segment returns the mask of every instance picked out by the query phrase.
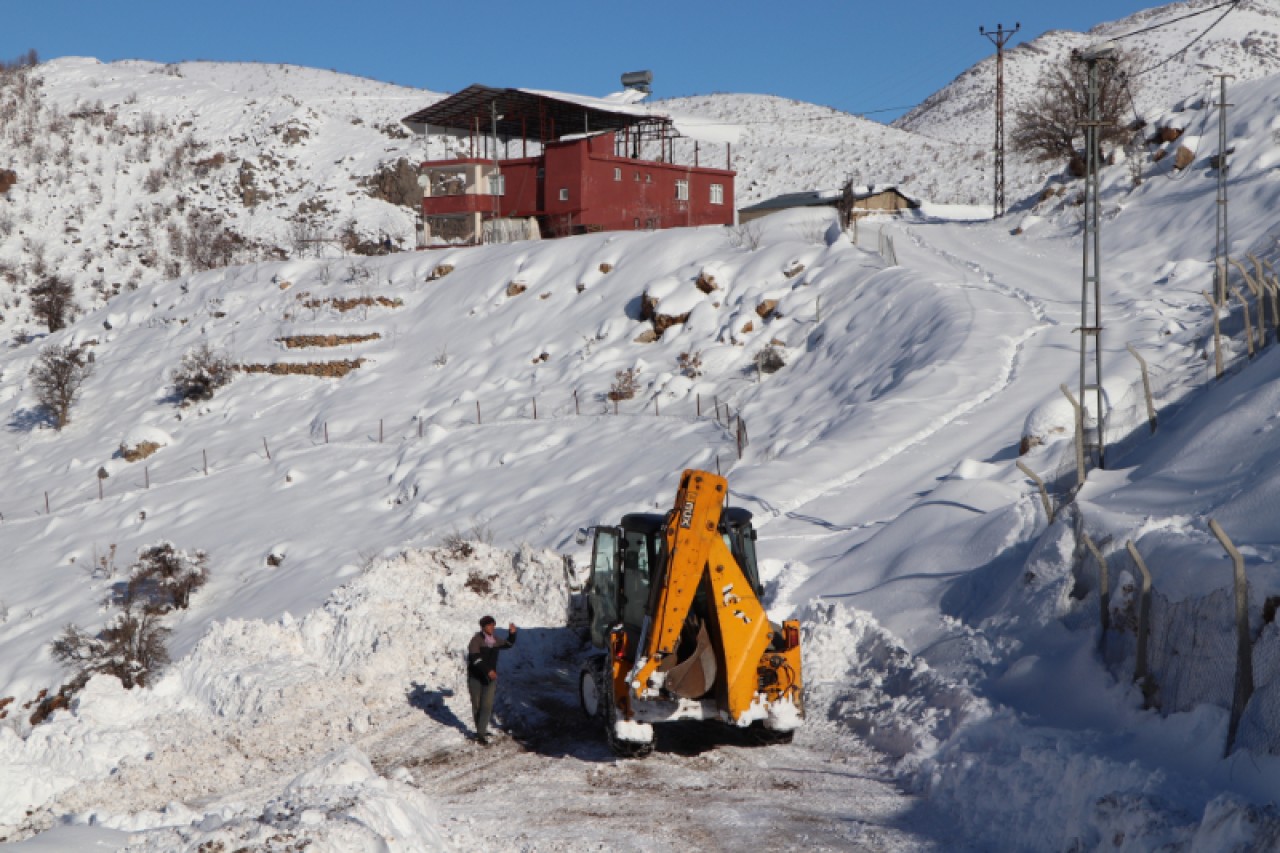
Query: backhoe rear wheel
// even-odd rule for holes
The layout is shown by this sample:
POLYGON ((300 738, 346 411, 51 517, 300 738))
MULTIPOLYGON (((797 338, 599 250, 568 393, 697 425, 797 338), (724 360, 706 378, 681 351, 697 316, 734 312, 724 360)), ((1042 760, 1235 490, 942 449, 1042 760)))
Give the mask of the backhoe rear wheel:
POLYGON ((601 659, 595 658, 584 665, 580 671, 579 688, 579 697, 581 710, 587 718, 594 719, 602 716, 601 697, 601 674, 602 666, 601 659))

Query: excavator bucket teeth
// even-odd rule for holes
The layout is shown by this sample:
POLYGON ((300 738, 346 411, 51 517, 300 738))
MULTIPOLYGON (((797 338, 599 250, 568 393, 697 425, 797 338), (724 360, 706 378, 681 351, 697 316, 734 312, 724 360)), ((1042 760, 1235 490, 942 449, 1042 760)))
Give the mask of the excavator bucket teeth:
POLYGON ((674 695, 689 699, 699 699, 711 689, 717 674, 716 655, 705 623, 700 626, 695 650, 689 657, 675 665, 667 672, 664 684, 667 690, 674 695))

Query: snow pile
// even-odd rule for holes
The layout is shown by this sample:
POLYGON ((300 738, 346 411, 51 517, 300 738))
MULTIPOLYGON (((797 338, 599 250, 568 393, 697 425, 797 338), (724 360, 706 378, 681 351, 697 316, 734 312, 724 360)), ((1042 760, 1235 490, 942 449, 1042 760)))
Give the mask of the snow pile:
POLYGON ((150 851, 237 849, 247 846, 275 847, 283 845, 335 853, 372 853, 453 849, 441 827, 441 819, 428 799, 405 780, 380 777, 364 754, 350 746, 328 755, 321 763, 295 777, 280 794, 267 801, 258 813, 237 813, 226 809, 204 813, 172 808, 159 815, 140 814, 120 823, 145 823, 153 817, 158 824, 173 823, 184 810, 190 823, 180 827, 170 827, 134 834, 125 850, 141 852, 150 851))
POLYGON ((828 719, 841 729, 852 732, 895 764, 905 774, 935 753, 941 744, 966 725, 991 715, 990 705, 963 685, 930 668, 922 659, 909 654, 898 640, 881 628, 869 614, 834 604, 813 606, 804 612, 803 664, 806 687, 806 717, 813 725, 828 719))
MULTIPOLYGON (((331 844, 327 849, 362 849, 380 839, 394 849, 422 849, 406 838, 436 837, 438 822, 401 767, 388 781, 374 772, 355 744, 377 749, 377 732, 408 723, 435 725, 470 718, 462 651, 482 616, 492 612, 523 627, 518 644, 505 654, 503 678, 519 680, 524 670, 578 648, 578 636, 564 627, 568 604, 564 564, 559 555, 525 548, 511 552, 462 541, 452 548, 412 552, 375 564, 303 619, 237 620, 215 623, 191 654, 181 660, 151 689, 124 691, 114 679, 95 677, 68 710, 22 739, 0 727, 0 833, 46 826, 54 803, 78 823, 148 833, 143 849, 172 849, 180 838, 185 849, 220 840, 254 841, 263 822, 293 837, 331 844), (266 799, 225 794, 199 810, 164 805, 248 786, 255 791, 279 790, 281 774, 297 778, 266 799), (337 751, 318 763, 315 756, 337 751)), ((497 714, 507 728, 546 723, 541 710, 513 698, 499 702, 497 714)), ((442 726, 434 737, 457 740, 460 734, 442 726)))

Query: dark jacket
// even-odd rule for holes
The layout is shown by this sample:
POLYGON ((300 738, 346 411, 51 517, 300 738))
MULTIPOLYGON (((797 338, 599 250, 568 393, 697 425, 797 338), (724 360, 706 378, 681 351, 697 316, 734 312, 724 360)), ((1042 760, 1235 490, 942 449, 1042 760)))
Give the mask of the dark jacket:
POLYGON ((468 676, 475 678, 486 684, 490 681, 489 672, 497 672, 499 652, 514 645, 517 637, 517 632, 509 632, 506 641, 498 641, 494 646, 487 646, 484 641, 485 636, 483 631, 478 631, 472 638, 468 644, 466 661, 468 676))

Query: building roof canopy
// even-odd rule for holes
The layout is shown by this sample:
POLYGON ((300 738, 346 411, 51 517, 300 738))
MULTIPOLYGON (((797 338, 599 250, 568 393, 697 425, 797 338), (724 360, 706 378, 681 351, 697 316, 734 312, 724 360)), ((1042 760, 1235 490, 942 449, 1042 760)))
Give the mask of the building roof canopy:
POLYGON ((491 134, 495 132, 502 139, 534 138, 549 141, 567 136, 635 128, 653 129, 666 124, 677 134, 704 141, 732 144, 737 141, 740 129, 734 126, 675 116, 646 104, 636 103, 630 92, 603 98, 556 92, 514 88, 496 88, 475 84, 403 119, 404 123, 421 132, 430 127, 491 134))

